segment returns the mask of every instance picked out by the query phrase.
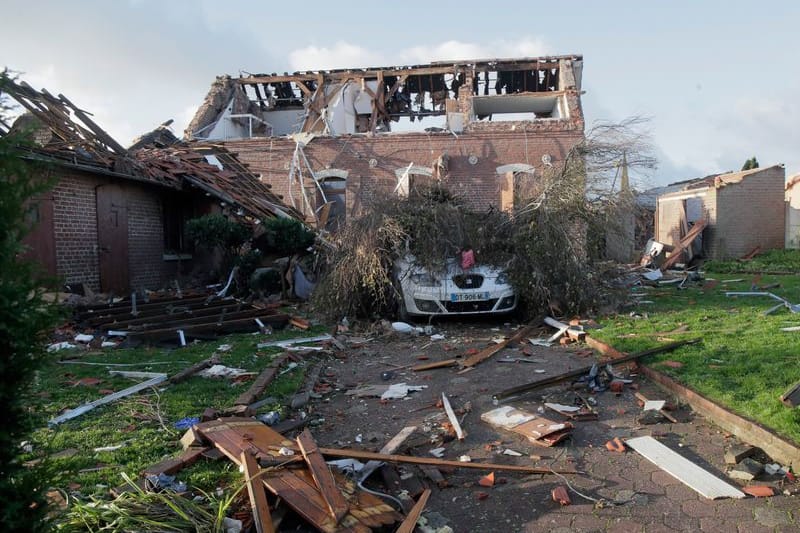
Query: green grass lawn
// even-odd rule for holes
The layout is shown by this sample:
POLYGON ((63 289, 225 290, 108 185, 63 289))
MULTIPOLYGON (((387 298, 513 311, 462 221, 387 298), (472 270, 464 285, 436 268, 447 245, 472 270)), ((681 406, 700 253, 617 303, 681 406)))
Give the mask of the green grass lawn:
MULTIPOLYGON (((626 313, 603 318, 604 327, 594 335, 622 351, 632 352, 652 348, 669 340, 681 340, 699 337, 703 339, 702 344, 683 347, 670 353, 648 357, 645 362, 734 411, 757 421, 796 443, 800 443, 800 409, 791 409, 781 404, 779 397, 789 386, 800 379, 800 332, 782 332, 779 328, 800 325, 800 315, 783 308, 767 316, 762 313, 779 302, 767 297, 725 297, 725 291, 750 291, 753 275, 724 273, 736 271, 737 266, 750 263, 716 263, 715 271, 705 270, 706 282, 681 290, 671 286, 635 288, 633 292, 646 293, 644 299, 654 302, 627 309, 644 316, 637 319, 626 313), (678 369, 665 365, 664 361, 678 361, 684 365, 678 369), (734 279, 744 279, 738 282, 722 283, 734 279)), ((764 275, 756 282, 760 285, 780 283, 780 287, 766 290, 795 303, 800 303, 800 275, 764 275)), ((779 263, 762 260, 756 270, 784 270, 787 265, 800 264, 800 253, 782 251, 774 255, 783 259, 779 263)))
MULTIPOLYGON (((32 436, 33 451, 24 456, 23 460, 43 460, 42 467, 53 473, 53 486, 68 490, 77 490, 84 494, 106 494, 108 489, 123 484, 122 472, 135 479, 144 468, 183 451, 179 442, 184 430, 174 429, 174 423, 185 417, 199 416, 208 407, 221 409, 231 407, 237 396, 249 387, 250 381, 233 385, 228 379, 210 379, 196 376, 176 385, 161 384, 157 393, 151 389, 100 407, 52 428, 45 427, 47 421, 67 408, 73 408, 98 398, 108 391, 119 391, 143 380, 110 376, 107 370, 130 370, 174 374, 192 364, 211 356, 220 344, 232 344, 232 350, 222 354, 221 364, 257 372, 265 368, 281 350, 277 348, 256 349, 256 343, 288 338, 318 335, 324 331, 318 327, 305 332, 293 330, 280 331, 270 336, 241 334, 176 349, 152 348, 122 349, 88 353, 79 361, 99 363, 137 363, 129 367, 92 366, 79 364, 59 364, 58 355, 38 373, 35 387, 43 403, 36 414, 44 426, 32 436), (102 382, 95 385, 73 385, 82 378, 100 378, 102 382), (118 451, 94 452, 95 448, 123 445, 118 451), (67 450, 78 451, 68 457, 58 457, 58 453, 67 450), (149 362, 169 362, 156 365, 149 362)), ((201 461, 179 473, 179 478, 191 487, 212 490, 242 477, 229 461, 201 461)), ((264 394, 281 400, 292 394, 301 383, 306 368, 299 367, 278 378, 264 394)), ((263 406, 260 412, 276 409, 279 405, 263 406)))

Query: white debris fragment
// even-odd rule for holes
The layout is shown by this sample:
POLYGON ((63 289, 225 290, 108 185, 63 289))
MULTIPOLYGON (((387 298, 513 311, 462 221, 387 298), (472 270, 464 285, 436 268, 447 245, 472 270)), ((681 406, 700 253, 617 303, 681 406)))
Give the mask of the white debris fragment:
POLYGON ((644 403, 643 411, 647 411, 652 410, 659 411, 664 408, 666 402, 663 400, 649 400, 644 403))
POLYGON ((468 455, 462 455, 458 458, 459 462, 464 462, 466 463, 471 462, 471 457, 468 455))
POLYGON ((511 456, 516 457, 521 457, 523 454, 514 450, 510 449, 506 449, 503 451, 503 455, 511 456))
POLYGON ((445 336, 441 334, 434 334, 430 336, 430 340, 434 341, 443 340, 445 339, 445 336))
POLYGON ((112 348, 117 346, 117 343, 109 341, 104 341, 101 343, 101 347, 104 348, 112 348))
POLYGON ((439 447, 430 450, 429 453, 435 457, 439 458, 443 457, 445 449, 444 447, 439 447))
POLYGON ((556 403, 545 403, 545 406, 556 411, 567 412, 576 412, 580 411, 580 407, 567 405, 556 403))
POLYGON ((109 452, 118 450, 125 446, 124 442, 123 444, 107 446, 99 447, 94 448, 93 451, 97 453, 98 452, 109 452))
POLYGON ((246 370, 238 368, 234 368, 219 364, 206 368, 197 374, 205 378, 227 377, 234 377, 249 373, 246 370))
POLYGON ((663 273, 658 269, 650 271, 649 271, 642 274, 642 276, 646 279, 651 281, 655 281, 660 279, 663 277, 663 273))
POLYGON ((393 322, 392 327, 394 331, 402 333, 424 333, 424 329, 420 327, 416 327, 404 322, 393 322))
POLYGON ((287 456, 292 456, 296 453, 294 451, 290 449, 285 447, 281 447, 279 450, 280 455, 287 456))
POLYGON ((405 398, 409 392, 413 392, 420 391, 428 387, 426 385, 418 386, 408 385, 405 383, 398 383, 390 386, 381 396, 381 400, 394 399, 398 399, 405 398))
POLYGON ((232 349, 232 345, 230 344, 223 344, 219 346, 218 345, 217 351, 222 352, 227 352, 231 350, 232 349))
POLYGON ((48 346, 47 351, 50 352, 54 352, 59 351, 65 349, 73 349, 77 347, 77 346, 66 341, 62 341, 64 342, 55 343, 48 346))
POLYGON ((342 471, 347 472, 359 472, 364 468, 365 464, 355 459, 348 458, 346 459, 341 459, 337 460, 327 461, 327 465, 328 464, 337 468, 342 471))
POLYGON ((87 343, 91 342, 94 338, 94 335, 84 334, 77 334, 74 339, 75 342, 82 343, 87 343))

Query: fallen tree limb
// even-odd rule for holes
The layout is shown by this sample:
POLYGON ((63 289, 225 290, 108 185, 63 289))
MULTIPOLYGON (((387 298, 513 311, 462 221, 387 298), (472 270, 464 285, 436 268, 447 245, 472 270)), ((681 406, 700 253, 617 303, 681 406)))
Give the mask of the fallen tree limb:
MULTIPOLYGON (((569 372, 534 382, 507 389, 493 395, 493 400, 497 401, 524 394, 578 377, 588 374, 593 365, 589 365, 569 372)), ((683 346, 697 343, 702 340, 698 338, 689 340, 675 342, 651 349, 639 352, 620 358, 613 359, 607 362, 610 364, 620 364, 636 360, 643 357, 673 350, 683 346)))

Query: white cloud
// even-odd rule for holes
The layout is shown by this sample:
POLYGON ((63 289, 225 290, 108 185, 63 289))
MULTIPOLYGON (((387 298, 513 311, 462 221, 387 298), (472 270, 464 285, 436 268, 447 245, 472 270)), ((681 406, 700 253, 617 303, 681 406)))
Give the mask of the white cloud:
POLYGON ((289 53, 290 68, 295 71, 357 67, 380 66, 387 60, 380 54, 369 50, 363 47, 342 41, 339 41, 330 47, 310 45, 293 51, 289 53))
POLYGON ((763 94, 757 97, 747 96, 738 98, 728 113, 713 121, 714 131, 707 142, 716 146, 715 162, 722 168, 732 168, 737 171, 746 159, 755 155, 762 167, 785 162, 788 175, 800 172, 800 130, 796 127, 800 120, 800 103, 796 100, 797 88, 770 94, 763 94))
POLYGON ((538 38, 524 38, 513 42, 504 40, 482 43, 463 42, 454 40, 446 41, 433 46, 417 46, 399 51, 399 59, 405 63, 425 63, 437 61, 476 59, 490 59, 543 56, 547 54, 547 48, 542 40, 538 38))
POLYGON ((545 55, 548 49, 541 38, 526 37, 515 41, 502 40, 486 43, 466 42, 450 40, 435 44, 402 48, 392 52, 379 52, 344 41, 339 41, 331 46, 322 46, 312 45, 291 51, 289 55, 290 69, 295 70, 308 70, 367 67, 409 64, 419 64, 439 61, 473 59, 487 59, 521 57, 533 57, 545 55))

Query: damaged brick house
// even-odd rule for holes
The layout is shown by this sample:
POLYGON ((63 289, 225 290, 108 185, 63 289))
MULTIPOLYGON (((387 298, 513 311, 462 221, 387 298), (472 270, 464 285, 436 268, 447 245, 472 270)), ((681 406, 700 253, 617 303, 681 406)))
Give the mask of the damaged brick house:
POLYGON ((530 186, 545 168, 563 163, 570 149, 584 139, 584 120, 580 100, 583 57, 571 56, 444 62, 410 66, 249 75, 237 78, 219 76, 186 131, 186 139, 224 145, 306 217, 333 228, 368 205, 377 195, 389 193, 408 194, 416 185, 439 181, 464 198, 472 207, 510 209, 522 188, 530 186))
POLYGON ((10 129, 25 128, 33 131, 35 146, 23 156, 54 183, 53 188, 30 205, 28 212, 31 230, 26 239, 30 257, 36 259, 47 272, 69 285, 83 284, 92 290, 119 294, 132 290, 160 288, 189 271, 192 265, 192 251, 183 234, 183 224, 189 218, 212 212, 226 212, 249 222, 277 215, 294 216, 293 212, 225 149, 196 145, 191 148, 181 146, 164 126, 144 137, 130 149, 123 148, 64 96, 35 90, 23 82, 6 88, 9 95, 27 110, 10 129))
POLYGON ((720 260, 743 257, 757 248, 763 251, 783 248, 785 236, 785 170, 783 165, 775 165, 770 167, 715 175, 687 182, 680 190, 658 195, 655 216, 655 240, 670 245, 676 245, 690 230, 696 224, 704 220, 706 226, 701 235, 684 254, 683 261, 689 261, 698 254, 705 258, 720 260))

